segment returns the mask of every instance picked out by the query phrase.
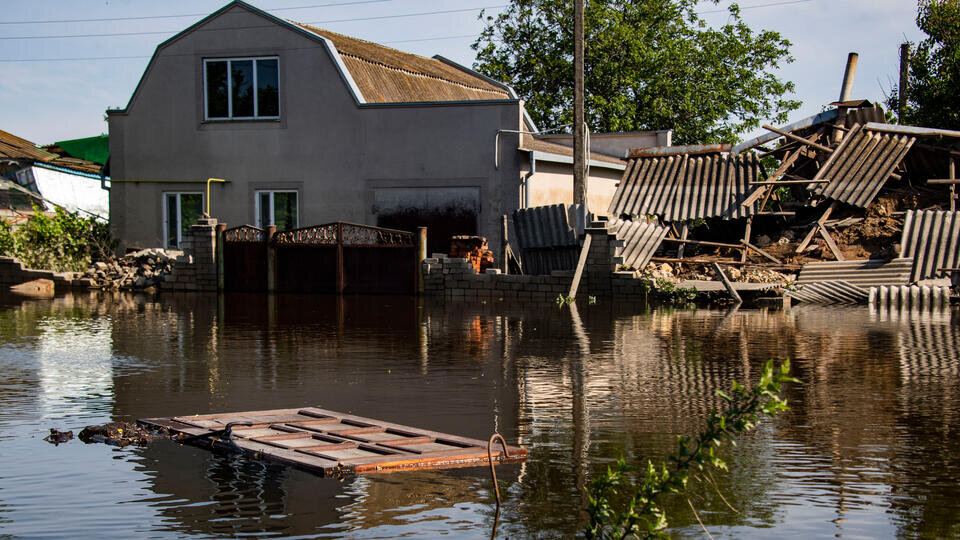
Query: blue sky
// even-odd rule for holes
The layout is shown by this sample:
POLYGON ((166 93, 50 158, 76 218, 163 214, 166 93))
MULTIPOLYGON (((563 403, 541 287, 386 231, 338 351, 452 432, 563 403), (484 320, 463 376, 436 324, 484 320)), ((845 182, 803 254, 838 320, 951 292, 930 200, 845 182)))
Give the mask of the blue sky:
MULTIPOLYGON (((142 0, 4 0, 4 9, 0 17, 0 112, 0 128, 39 144, 106 133, 105 108, 124 107, 157 44, 228 2, 224 0, 169 0, 161 3, 142 0), (136 35, 81 37, 50 37, 101 34, 132 34, 136 35), (187 15, 180 17, 121 20, 105 19, 166 16, 187 15), (76 19, 101 19, 81 23, 76 19)), ((911 0, 741 0, 743 18, 755 29, 776 30, 793 43, 792 53, 796 61, 781 68, 779 75, 796 83, 796 97, 805 103, 791 118, 812 115, 837 98, 848 51, 861 53, 853 96, 879 101, 897 80, 899 44, 905 40, 917 41, 923 37, 915 26, 916 2, 911 0)), ((253 4, 284 18, 298 20, 428 57, 437 53, 469 66, 475 58, 470 46, 483 24, 476 18, 482 6, 490 13, 498 13, 505 0, 252 0, 253 4), (399 17, 395 16, 434 11, 448 12, 399 17)), ((703 3, 704 15, 710 24, 722 24, 728 16, 721 10, 730 3, 724 0, 719 4, 703 3)))

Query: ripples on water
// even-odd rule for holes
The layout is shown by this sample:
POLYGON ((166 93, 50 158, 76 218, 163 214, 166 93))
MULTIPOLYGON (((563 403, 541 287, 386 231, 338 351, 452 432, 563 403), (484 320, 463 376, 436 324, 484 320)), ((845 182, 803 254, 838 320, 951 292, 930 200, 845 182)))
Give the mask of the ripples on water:
MULTIPOLYGON (((499 467, 505 504, 497 532, 512 537, 576 535, 584 521, 582 489, 592 475, 621 455, 638 462, 662 459, 673 447, 676 435, 695 433, 710 410, 721 405, 713 391, 754 377, 765 358, 791 358, 803 385, 787 390, 792 410, 744 439, 726 457, 732 472, 714 476, 731 510, 713 488, 695 488, 691 498, 714 537, 900 536, 960 536, 960 405, 960 330, 950 311, 923 314, 875 313, 863 308, 795 308, 789 311, 648 311, 600 303, 574 310, 545 306, 423 303, 411 298, 351 298, 241 295, 148 297, 94 294, 48 300, 0 300, 0 536, 306 536, 368 538, 489 536, 494 520, 486 468, 409 472, 331 480, 286 467, 159 441, 145 448, 121 449, 75 441, 56 447, 41 441, 49 427, 78 431, 85 425, 147 417, 313 405, 483 439, 495 430, 530 449, 528 463, 499 467)), ((675 536, 703 536, 684 500, 667 504, 675 536)))

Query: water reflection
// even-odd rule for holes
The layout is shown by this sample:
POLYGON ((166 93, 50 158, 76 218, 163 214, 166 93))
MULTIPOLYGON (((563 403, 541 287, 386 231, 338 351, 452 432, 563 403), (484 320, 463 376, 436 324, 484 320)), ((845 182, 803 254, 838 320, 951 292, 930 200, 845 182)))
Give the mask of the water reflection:
MULTIPOLYGON (((709 485, 695 489, 691 499, 713 534, 766 537, 770 526, 787 535, 956 535, 960 530, 960 468, 953 458, 960 450, 958 327, 951 311, 915 313, 808 307, 786 310, 654 310, 604 303, 568 307, 429 302, 414 298, 232 295, 167 295, 162 297, 86 294, 46 300, 0 299, 0 454, 29 462, 30 472, 0 472, 0 532, 19 534, 102 532, 66 510, 79 498, 87 498, 86 511, 110 520, 119 536, 135 531, 164 536, 269 534, 374 537, 489 534, 494 519, 488 472, 477 468, 365 476, 341 482, 247 458, 224 456, 167 442, 121 451, 71 444, 56 449, 37 446, 49 422, 68 429, 108 420, 313 405, 483 439, 495 430, 529 448, 529 462, 499 468, 505 504, 500 517, 501 535, 575 535, 583 521, 583 489, 591 475, 621 455, 638 462, 661 460, 673 448, 676 435, 698 431, 709 411, 722 405, 713 391, 753 377, 766 358, 792 358, 803 385, 789 389, 792 411, 744 439, 726 458, 733 473, 713 476, 723 497, 709 485), (59 529, 39 517, 59 509, 66 517, 59 529), (86 486, 105 478, 114 482, 91 497, 86 486), (108 509, 118 501, 126 505, 123 519, 108 509)), ((668 505, 678 536, 702 534, 684 499, 668 505)))

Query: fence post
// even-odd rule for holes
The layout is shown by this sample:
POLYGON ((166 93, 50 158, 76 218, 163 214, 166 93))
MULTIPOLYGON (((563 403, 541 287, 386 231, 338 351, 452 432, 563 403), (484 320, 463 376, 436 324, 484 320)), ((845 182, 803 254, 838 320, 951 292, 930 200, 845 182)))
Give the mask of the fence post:
POLYGON ((218 223, 216 229, 216 257, 217 279, 217 287, 219 291, 223 291, 225 288, 225 263, 224 259, 225 249, 225 238, 226 224, 222 223, 218 223))
POLYGON ((427 227, 418 227, 416 259, 416 282, 418 294, 422 295, 424 291, 423 262, 427 257, 427 227))
POLYGON ((276 292, 276 249, 273 242, 273 239, 276 233, 276 225, 271 225, 267 227, 265 236, 266 248, 267 266, 266 270, 267 276, 267 292, 272 293, 276 292))
POLYGON ((343 256, 343 226, 342 222, 337 222, 337 254, 336 281, 337 279, 336 288, 337 293, 342 295, 345 288, 345 282, 343 256))
POLYGON ((509 269, 507 258, 507 246, 509 241, 508 234, 508 216, 504 213, 501 217, 501 231, 500 246, 498 255, 501 265, 501 270, 503 274, 507 274, 509 269))

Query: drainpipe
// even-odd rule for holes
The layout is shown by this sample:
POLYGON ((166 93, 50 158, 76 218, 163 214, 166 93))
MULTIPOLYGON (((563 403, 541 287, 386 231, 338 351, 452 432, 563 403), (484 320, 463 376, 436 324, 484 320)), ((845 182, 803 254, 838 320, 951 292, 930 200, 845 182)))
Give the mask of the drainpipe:
POLYGON ((529 171, 524 175, 522 180, 523 196, 523 208, 525 209, 530 208, 530 190, 529 181, 536 172, 536 159, 533 151, 529 151, 529 171))

